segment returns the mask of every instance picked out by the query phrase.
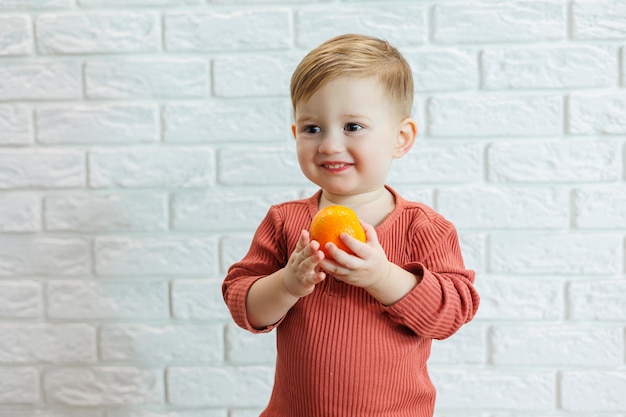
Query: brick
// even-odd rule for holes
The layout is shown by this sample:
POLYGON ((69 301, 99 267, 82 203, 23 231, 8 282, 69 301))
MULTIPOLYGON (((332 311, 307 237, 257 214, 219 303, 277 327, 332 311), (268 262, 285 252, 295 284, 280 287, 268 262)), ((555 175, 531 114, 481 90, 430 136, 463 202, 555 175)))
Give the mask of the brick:
POLYGON ((41 230, 41 206, 39 197, 33 194, 12 193, 8 194, 0 194, 0 232, 33 232, 41 230))
POLYGON ((89 244, 86 240, 79 238, 53 237, 47 236, 29 236, 25 237, 11 236, 5 236, 0 241, 0 276, 41 275, 49 276, 53 275, 68 276, 82 275, 88 272, 90 267, 90 261, 89 244))
POLYGON ((37 318, 41 317, 43 311, 42 284, 32 281, 21 280, 19 281, 6 281, 0 282, 0 318, 18 319, 27 318, 37 318))
POLYGON ((39 384, 39 377, 37 369, 26 367, 0 367, 0 404, 14 404, 33 405, 38 403, 40 399, 39 384))
MULTIPOLYGON (((447 410, 445 409, 436 408, 435 412, 433 416, 436 417, 483 417, 486 415, 478 411, 470 412, 464 411, 460 411, 452 409, 447 410)), ((504 417, 497 414, 489 414, 490 417, 504 417)))
POLYGON ((152 319, 165 319, 169 317, 168 292, 166 283, 150 281, 143 282, 127 280, 123 282, 112 281, 66 280, 48 283, 46 295, 47 299, 47 313, 50 318, 57 319, 78 319, 82 320, 105 319, 129 319, 133 320, 152 319))
POLYGON ((82 97, 82 76, 78 62, 68 61, 36 61, 24 63, 18 62, 4 63, 0 68, 0 101, 5 100, 57 100, 76 99, 82 97))
POLYGON ((444 44, 463 43, 514 42, 530 42, 556 40, 564 39, 566 35, 566 5, 559 1, 514 1, 505 3, 495 2, 478 4, 472 3, 462 4, 436 5, 433 10, 433 38, 435 42, 444 44))
POLYGON ((264 4, 287 3, 291 4, 294 3, 303 3, 308 5, 316 3, 327 3, 331 0, 277 0, 279 1, 273 0, 212 0, 212 4, 234 5, 235 4, 264 4))
POLYGON ((626 35, 626 6, 622 1, 616 0, 577 0, 572 2, 572 7, 571 11, 572 19, 572 37, 577 40, 588 40, 623 39, 626 35))
POLYGON ((164 126, 163 133, 164 140, 169 143, 188 143, 245 142, 283 141, 293 137, 289 128, 291 121, 291 108, 286 100, 261 100, 252 102, 240 101, 216 101, 197 103, 172 103, 165 106, 163 113, 164 126), (263 126, 263 129, 251 129, 250 126, 263 126))
POLYGON ((290 185, 295 186, 308 184, 305 176, 301 173, 294 148, 290 146, 270 147, 234 147, 222 149, 218 154, 218 182, 223 185, 261 185, 265 186, 278 185, 290 185))
POLYGON ((621 163, 619 155, 619 144, 606 141, 564 141, 555 140, 531 143, 526 142, 506 143, 494 143, 488 147, 488 172, 489 180, 495 182, 533 182, 537 183, 556 182, 565 183, 614 181, 621 179, 621 163))
POLYGON ((99 104, 97 105, 82 105, 58 106, 41 108, 36 111, 36 120, 37 142, 54 145, 65 144, 125 144, 155 142, 159 140, 159 117, 157 105, 127 104, 99 104))
MULTIPOLYGON (((396 191, 406 199, 410 201, 414 201, 423 203, 430 206, 434 206, 433 194, 433 189, 427 186, 425 187, 416 186, 409 184, 394 184, 393 187, 396 191)), ((394 166, 393 164, 391 170, 394 171, 394 166)))
POLYGON ((596 280, 574 281, 570 282, 567 289, 567 293, 569 310, 568 318, 572 320, 589 321, 587 320, 600 321, 605 321, 623 323, 626 321, 626 280, 610 279, 612 280, 596 280))
POLYGON ((176 279, 171 285, 172 313, 173 317, 179 320, 216 320, 225 321, 230 320, 230 314, 223 299, 221 289, 222 279, 196 280, 192 280, 176 279))
POLYGON ((164 400, 164 387, 162 379, 162 371, 156 369, 114 366, 108 367, 101 366, 86 368, 57 368, 47 370, 44 375, 43 386, 47 400, 52 404, 59 405, 82 407, 136 405, 162 404, 164 400))
POLYGON ((45 54, 70 54, 152 52, 156 51, 160 42, 159 24, 155 13, 127 11, 123 13, 90 13, 86 12, 43 14, 39 15, 35 22, 38 52, 45 54))
POLYGON ((184 324, 160 325, 138 324, 114 324, 102 326, 99 333, 101 359, 105 361, 120 362, 154 361, 159 363, 184 362, 218 363, 223 361, 224 355, 224 346, 223 327, 219 322, 199 325, 184 324))
POLYGON ((486 362, 488 346, 487 346, 484 326, 473 323, 464 326, 450 338, 443 340, 434 340, 429 359, 429 365, 447 365, 456 366, 478 364, 483 364, 486 362))
POLYGON ((229 230, 254 230, 263 218, 271 205, 281 202, 298 198, 298 194, 292 190, 282 191, 265 190, 261 193, 247 191, 224 191, 216 189, 211 189, 205 192, 182 192, 173 194, 171 205, 173 213, 172 220, 172 229, 177 230, 197 231, 202 230, 212 231, 229 230))
POLYGON ((475 285, 481 297, 480 306, 477 317, 483 320, 536 320, 547 321, 562 320, 565 316, 564 284, 556 280, 538 279, 531 277, 487 277, 483 276, 477 279, 475 285))
POLYGON ((218 268, 218 256, 217 241, 211 237, 160 236, 162 237, 104 237, 96 239, 94 246, 96 274, 104 276, 113 275, 160 275, 167 274, 186 275, 216 273, 218 268))
POLYGON ((462 188, 439 188, 436 199, 438 210, 443 214, 449 217, 458 228, 473 229, 513 229, 536 228, 542 229, 567 228, 569 224, 569 194, 566 190, 558 188, 543 188, 535 187, 531 188, 488 186, 471 186, 462 188))
POLYGON ((302 56, 291 53, 273 54, 250 54, 231 56, 218 56, 213 61, 212 72, 214 85, 212 93, 218 97, 236 98, 247 97, 276 96, 289 97, 289 86, 291 76, 302 56))
POLYGON ((85 65, 85 75, 86 93, 89 98, 104 99, 178 97, 202 97, 207 95, 209 91, 209 66, 207 60, 195 58, 174 58, 162 59, 146 58, 144 59, 109 60, 90 60, 85 65))
POLYGON ((470 90, 477 87, 478 81, 478 64, 474 53, 469 51, 457 49, 446 50, 442 50, 411 52, 404 53, 404 57, 412 68, 414 83, 414 88, 417 93, 436 91, 451 91, 470 90))
MULTIPOLYGON (((161 6, 165 7, 180 6, 188 6, 204 4, 204 0, 133 0, 132 5, 135 6, 161 6)), ((78 0, 78 4, 85 7, 124 7, 129 5, 128 0, 78 0)))
POLYGON ((581 229, 596 228, 609 229, 613 230, 618 229, 626 229, 626 188, 618 186, 604 186, 602 187, 587 187, 574 190, 573 194, 574 210, 573 215, 575 227, 581 229))
POLYGON ((276 332, 260 334, 254 334, 231 323, 226 328, 226 357, 230 365, 256 365, 263 364, 272 365, 276 359, 276 332))
POLYGON ((166 231, 168 227, 168 202, 167 195, 163 193, 151 193, 141 192, 130 194, 70 194, 49 196, 45 198, 45 218, 46 230, 53 231, 87 232, 96 231, 166 231))
POLYGON ((626 94, 616 93, 574 93, 569 96, 568 103, 568 116, 567 123, 568 133, 575 134, 626 134, 626 120, 623 116, 626 112, 626 94))
POLYGON ((221 271, 226 272, 230 265, 242 259, 248 250, 252 241, 252 233, 255 230, 251 230, 249 235, 230 235, 221 239, 220 246, 220 257, 221 271))
POLYGON ((83 151, 55 149, 45 150, 0 150, 0 164, 3 168, 0 172, 0 189, 29 188, 41 187, 50 188, 83 187, 85 183, 85 156, 83 151))
POLYGON ((617 55, 613 48, 588 45, 557 47, 509 48, 494 49, 490 48, 483 50, 481 57, 483 72, 483 87, 490 90, 511 89, 571 88, 592 87, 607 87, 615 85, 617 78, 617 55))
POLYGON ((24 15, 0 15, 0 56, 18 56, 31 54, 33 49, 32 46, 31 23, 29 17, 24 15))
POLYGON ((440 408, 461 408, 465 410, 478 410, 486 408, 499 409, 513 409, 517 411, 525 411, 554 409, 556 402, 556 375, 552 372, 534 370, 530 371, 508 371, 475 369, 459 370, 436 370, 430 372, 432 381, 437 388, 437 403, 440 408))
POLYGON ((626 86, 626 65, 622 64, 626 61, 626 47, 622 47, 621 50, 621 63, 622 61, 621 70, 621 85, 622 87, 626 86))
POLYGON ((0 146, 9 145, 28 145, 32 143, 32 118, 30 109, 24 105, 20 105, 0 104, 0 146))
POLYGON ((487 271, 486 264, 487 242, 487 235, 482 233, 462 233, 459 237, 459 242, 463 256, 465 266, 468 268, 473 270, 480 274, 487 271))
POLYGON ((74 7, 74 0, 0 0, 0 10, 7 9, 7 10, 22 9, 66 8, 74 7))
POLYGON ((461 137, 503 136, 513 137, 526 136, 546 136, 559 135, 562 130, 562 98, 557 96, 518 96, 495 94, 480 95, 436 96, 429 100, 427 108, 427 134, 436 137, 456 136, 461 137))
POLYGON ((94 327, 86 324, 0 324, 0 332, 3 336, 0 340, 0 363, 9 364, 29 363, 33 362, 54 364, 66 362, 79 363, 92 362, 96 361, 96 333, 94 327))
POLYGON ((490 334, 491 354, 491 363, 497 366, 585 366, 608 367, 619 366, 623 361, 623 354, 624 344, 623 329, 619 327, 593 327, 582 325, 500 325, 492 327, 490 334))
POLYGON ((421 142, 416 144, 412 150, 400 159, 394 161, 388 177, 388 183, 399 184, 465 183, 481 180, 483 175, 481 164, 482 156, 482 146, 475 143, 443 143, 421 142))
POLYGON ((230 417, 256 417, 262 414, 263 408, 252 408, 250 409, 231 409, 231 412, 230 417))
POLYGON ((426 27, 426 20, 427 8, 422 5, 406 5, 402 7, 327 7, 296 12, 295 25, 298 29, 296 33, 296 42, 299 47, 306 49, 310 49, 335 36, 346 33, 362 33, 383 38, 395 46, 399 47, 420 45, 426 41, 427 34, 426 27))
POLYGON ((246 9, 228 13, 222 12, 184 12, 166 14, 164 24, 165 29, 164 35, 166 50, 171 51, 229 51, 275 49, 289 48, 291 36, 290 11, 285 9, 263 10, 246 9))
POLYGON ((60 409, 56 409, 44 408, 42 409, 31 407, 29 409, 25 409, 17 410, 19 409, 0 410, 0 417, 104 417, 102 411, 96 410, 88 410, 84 409, 80 410, 60 409))
POLYGON ((225 409, 202 409, 198 410, 179 410, 175 411, 155 410, 111 410, 107 411, 106 417, 228 417, 228 411, 225 409))
POLYGON ((214 155, 212 150, 207 148, 164 148, 157 148, 100 149, 89 152, 89 180, 90 186, 98 188, 103 187, 171 187, 175 188, 202 187, 211 185, 214 181, 214 155))
POLYGON ((589 412, 593 413, 610 412, 615 412, 622 413, 626 408, 626 398, 623 394, 626 390, 626 372, 623 370, 581 370, 579 371, 563 371, 561 377, 561 400, 562 408, 567 411, 589 412))
POLYGON ((621 236, 613 234, 588 234, 558 233, 549 234, 543 233, 520 232, 505 234, 495 234, 491 236, 491 256, 490 271, 497 273, 522 274, 542 273, 561 274, 613 274, 623 272, 623 240, 621 236))
POLYGON ((272 367, 252 366, 239 367, 172 367, 168 369, 167 376, 168 397, 170 403, 179 406, 219 406, 258 407, 266 405, 270 395, 273 384, 274 372, 272 367))

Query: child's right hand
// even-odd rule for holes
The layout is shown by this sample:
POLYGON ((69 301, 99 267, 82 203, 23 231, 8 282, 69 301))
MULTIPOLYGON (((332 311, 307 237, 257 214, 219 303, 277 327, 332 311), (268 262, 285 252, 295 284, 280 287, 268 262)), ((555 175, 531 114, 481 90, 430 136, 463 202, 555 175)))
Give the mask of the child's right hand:
POLYGON ((283 284, 285 288, 292 296, 300 298, 310 294, 314 289, 316 285, 325 279, 326 275, 319 267, 320 262, 324 259, 324 253, 320 250, 320 246, 318 242, 310 239, 309 231, 303 230, 300 236, 295 249, 291 255, 287 264, 284 269, 283 280, 283 284))

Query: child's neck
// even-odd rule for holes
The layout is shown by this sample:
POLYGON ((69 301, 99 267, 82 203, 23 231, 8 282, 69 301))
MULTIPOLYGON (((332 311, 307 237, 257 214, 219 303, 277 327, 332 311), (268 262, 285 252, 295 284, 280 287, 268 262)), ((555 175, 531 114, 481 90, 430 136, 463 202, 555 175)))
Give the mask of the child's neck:
POLYGON ((393 195, 387 188, 383 187, 371 192, 352 195, 338 195, 330 194, 325 191, 322 192, 319 203, 319 209, 331 205, 341 205, 346 206, 355 211, 359 218, 371 225, 376 226, 382 222, 393 210, 395 206, 395 200, 393 195))

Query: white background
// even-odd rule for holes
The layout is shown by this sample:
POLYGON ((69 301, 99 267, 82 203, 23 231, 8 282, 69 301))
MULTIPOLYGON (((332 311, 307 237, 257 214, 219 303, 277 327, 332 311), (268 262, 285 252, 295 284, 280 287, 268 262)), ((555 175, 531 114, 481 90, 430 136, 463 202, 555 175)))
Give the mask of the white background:
POLYGON ((272 387, 274 351, 272 336, 249 335, 234 327, 221 298, 220 285, 227 267, 245 253, 254 230, 271 203, 308 195, 314 190, 299 173, 290 134, 289 77, 303 54, 336 33, 357 32, 384 37, 403 51, 414 69, 419 140, 412 152, 395 165, 388 181, 406 197, 432 205, 458 226, 467 265, 475 270, 482 303, 476 319, 451 338, 434 344, 430 369, 438 390, 437 417, 626 416, 626 1, 529 0, 525 1, 408 1, 0 0, 0 417, 247 417, 259 415, 272 387))

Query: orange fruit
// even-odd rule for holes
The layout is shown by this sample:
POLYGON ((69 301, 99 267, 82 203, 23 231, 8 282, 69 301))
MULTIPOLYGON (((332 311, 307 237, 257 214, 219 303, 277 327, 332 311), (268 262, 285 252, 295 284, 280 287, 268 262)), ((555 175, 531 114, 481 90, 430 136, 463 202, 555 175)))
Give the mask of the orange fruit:
POLYGON ((330 257, 325 248, 326 243, 330 242, 334 243, 337 247, 349 253, 353 253, 340 239, 340 234, 345 233, 363 242, 366 242, 365 232, 361 225, 355 212, 348 207, 337 205, 328 206, 320 210, 313 218, 309 231, 312 239, 320 243, 320 248, 328 258, 330 257))

